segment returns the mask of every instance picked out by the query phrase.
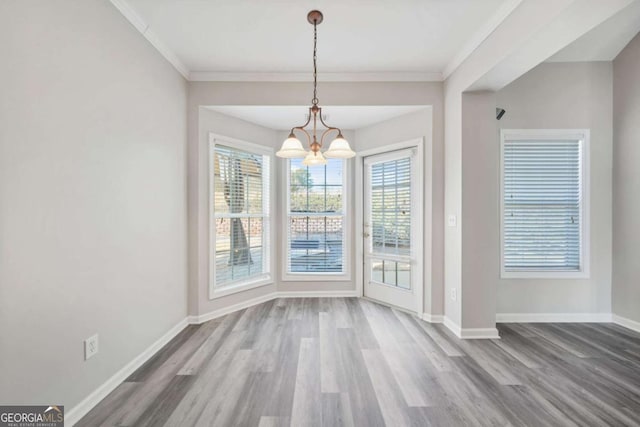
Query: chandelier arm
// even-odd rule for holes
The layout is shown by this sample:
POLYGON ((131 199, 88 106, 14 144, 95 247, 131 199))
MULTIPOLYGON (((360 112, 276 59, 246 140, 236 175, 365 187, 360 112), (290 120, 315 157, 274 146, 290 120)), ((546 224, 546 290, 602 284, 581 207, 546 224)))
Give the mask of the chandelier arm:
POLYGON ((307 144, 310 145, 311 143, 311 138, 310 134, 303 128, 307 125, 305 124, 306 125, 292 128, 291 133, 294 133, 295 135, 294 131, 297 130, 301 131, 306 135, 307 139, 307 144))
POLYGON ((320 114, 319 116, 321 124, 326 128, 331 129, 339 129, 328 125, 325 123, 322 117, 321 111, 321 107, 320 109, 320 114))
POLYGON ((321 138, 321 144, 322 146, 324 142, 324 138, 326 134, 332 131, 337 131, 339 135, 340 133, 341 135, 341 131, 339 128, 333 127, 331 127, 324 125, 328 128, 322 133, 321 138))
POLYGON ((312 111, 311 113, 312 108, 310 106, 309 110, 309 114, 308 114, 306 122, 305 121, 304 125, 298 127, 298 128, 302 129, 307 127, 309 124, 311 120, 312 115, 312 111))

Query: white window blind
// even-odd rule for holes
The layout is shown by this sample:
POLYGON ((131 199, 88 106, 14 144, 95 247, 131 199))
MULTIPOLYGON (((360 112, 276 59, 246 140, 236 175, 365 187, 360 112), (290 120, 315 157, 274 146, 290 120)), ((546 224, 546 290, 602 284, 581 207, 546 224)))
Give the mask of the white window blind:
POLYGON ((213 206, 215 226, 212 227, 214 234, 214 288, 221 288, 253 281, 269 276, 269 180, 270 156, 216 144, 213 151, 213 206))
POLYGON ((503 138, 503 162, 502 191, 503 245, 502 252, 503 272, 580 272, 583 268, 583 170, 583 140, 576 138, 539 138, 532 134, 526 138, 516 139, 503 138))
POLYGON ((287 243, 286 270, 287 274, 344 274, 345 245, 343 228, 345 223, 344 208, 344 174, 345 162, 340 159, 328 159, 327 165, 309 167, 302 165, 302 159, 293 159, 289 162, 289 188, 287 214, 287 243))
POLYGON ((411 157, 407 157, 371 165, 371 207, 372 253, 386 253, 398 255, 410 255, 411 245, 411 157))

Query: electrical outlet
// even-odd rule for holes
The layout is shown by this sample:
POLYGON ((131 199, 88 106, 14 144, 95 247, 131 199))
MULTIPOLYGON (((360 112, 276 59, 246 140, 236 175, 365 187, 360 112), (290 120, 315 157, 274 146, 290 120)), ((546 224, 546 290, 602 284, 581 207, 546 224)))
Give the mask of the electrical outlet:
POLYGON ((86 339, 85 338, 84 345, 84 352, 85 360, 87 360, 93 356, 98 353, 98 336, 97 334, 93 336, 86 339))
POLYGON ((452 288, 450 291, 451 299, 454 301, 458 300, 457 299, 457 288, 452 288))
POLYGON ((450 214, 452 215, 448 215, 448 226, 451 227, 456 227, 457 223, 457 219, 456 215, 450 214))

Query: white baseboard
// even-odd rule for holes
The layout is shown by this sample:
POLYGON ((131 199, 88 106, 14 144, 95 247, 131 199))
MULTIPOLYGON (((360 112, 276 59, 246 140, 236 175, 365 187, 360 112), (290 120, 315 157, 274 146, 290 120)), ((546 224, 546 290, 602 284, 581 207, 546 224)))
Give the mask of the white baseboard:
POLYGON ((495 328, 463 328, 461 331, 461 337, 459 338, 466 339, 500 339, 499 331, 495 328))
POLYGON ((216 310, 201 315, 193 316, 189 316, 188 320, 190 324, 200 324, 246 308, 272 300, 277 298, 277 292, 274 292, 258 297, 246 300, 236 304, 216 310))
POLYGON ((177 324, 150 346, 101 385, 82 401, 65 413, 65 424, 71 426, 75 424, 103 399, 155 354, 165 345, 169 342, 188 325, 187 317, 177 324))
POLYGON ((458 324, 454 322, 449 318, 445 316, 443 318, 443 322, 444 326, 448 328, 451 332, 453 332, 456 337, 461 338, 461 328, 458 324))
POLYGON ((333 297, 353 297, 357 296, 357 290, 337 290, 335 291, 303 291, 273 292, 266 295, 243 301, 243 302, 219 309, 205 314, 194 316, 189 316, 188 320, 190 324, 200 324, 231 313, 243 309, 278 298, 310 298, 333 297))
POLYGON ((443 323, 444 319, 444 315, 434 315, 427 313, 423 313, 422 316, 422 320, 424 320, 430 323, 443 323))
POLYGON ((640 333, 640 322, 636 321, 620 316, 613 314, 612 317, 613 323, 614 323, 629 329, 640 333))
POLYGON ((281 291, 277 292, 277 298, 322 298, 345 297, 354 297, 358 296, 356 290, 337 290, 333 291, 281 291))
POLYGON ((500 313, 496 315, 496 322, 499 323, 606 323, 612 321, 612 315, 609 313, 500 313))
POLYGON ((443 320, 444 325, 457 337, 461 339, 500 339, 499 331, 495 328, 462 328, 454 322, 449 318, 445 316, 443 320))

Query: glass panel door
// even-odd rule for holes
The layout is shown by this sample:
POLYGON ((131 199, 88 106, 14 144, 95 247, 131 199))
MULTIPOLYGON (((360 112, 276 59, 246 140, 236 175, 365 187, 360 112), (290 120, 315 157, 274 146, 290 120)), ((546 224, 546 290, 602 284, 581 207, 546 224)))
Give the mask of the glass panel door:
POLYGON ((418 307, 415 300, 415 277, 414 270, 417 266, 415 244, 421 244, 422 237, 417 220, 421 220, 419 213, 422 187, 422 182, 416 182, 414 170, 417 159, 414 148, 366 157, 364 163, 365 205, 363 222, 365 258, 364 262, 365 296, 403 308, 414 311, 418 307))

